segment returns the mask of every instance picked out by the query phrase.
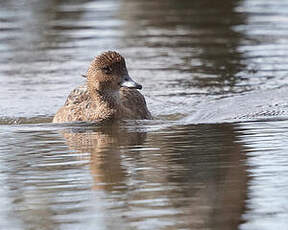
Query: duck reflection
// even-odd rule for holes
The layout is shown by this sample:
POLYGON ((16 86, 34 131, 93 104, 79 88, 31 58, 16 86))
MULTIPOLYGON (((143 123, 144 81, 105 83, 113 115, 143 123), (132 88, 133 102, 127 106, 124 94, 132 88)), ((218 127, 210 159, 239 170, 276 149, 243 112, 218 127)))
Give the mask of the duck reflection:
POLYGON ((123 188, 123 184, 127 174, 126 169, 122 166, 121 157, 121 153, 131 146, 141 145, 145 141, 146 133, 142 132, 130 132, 123 126, 119 123, 114 122, 112 123, 107 123, 93 128, 87 131, 87 129, 74 129, 66 130, 62 133, 65 138, 70 149, 75 150, 84 157, 88 158, 92 177, 94 182, 93 189, 98 190, 97 189, 110 191, 123 188))
POLYGON ((86 157, 88 152, 90 170, 94 181, 93 190, 109 191, 107 199, 111 200, 110 193, 119 192, 119 196, 111 198, 116 203, 125 200, 124 204, 120 209, 126 220, 128 225, 139 226, 156 218, 164 226, 168 223, 176 228, 195 229, 236 229, 242 221, 241 217, 246 209, 245 205, 247 186, 247 176, 245 162, 245 149, 237 139, 237 128, 232 125, 202 125, 198 126, 192 125, 171 127, 161 131, 147 133, 139 132, 135 129, 131 133, 126 126, 115 123, 96 127, 88 131, 79 129, 67 131, 63 133, 69 147, 81 153, 86 157), (131 175, 131 171, 136 172, 131 175))

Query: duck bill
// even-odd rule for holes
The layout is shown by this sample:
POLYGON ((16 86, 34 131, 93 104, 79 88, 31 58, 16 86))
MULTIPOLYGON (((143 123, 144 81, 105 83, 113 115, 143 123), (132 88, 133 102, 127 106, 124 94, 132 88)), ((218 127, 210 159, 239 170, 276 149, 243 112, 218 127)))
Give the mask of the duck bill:
POLYGON ((123 87, 135 89, 142 89, 142 85, 141 85, 137 83, 133 80, 132 79, 129 75, 125 75, 123 78, 123 80, 120 85, 123 87))

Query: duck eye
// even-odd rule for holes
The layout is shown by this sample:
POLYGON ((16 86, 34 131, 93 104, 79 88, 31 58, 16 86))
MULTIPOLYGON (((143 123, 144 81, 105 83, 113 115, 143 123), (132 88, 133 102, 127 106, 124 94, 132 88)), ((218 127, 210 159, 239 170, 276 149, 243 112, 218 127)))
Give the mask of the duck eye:
POLYGON ((107 74, 111 74, 112 72, 112 68, 109 66, 105 66, 101 68, 104 73, 107 74))

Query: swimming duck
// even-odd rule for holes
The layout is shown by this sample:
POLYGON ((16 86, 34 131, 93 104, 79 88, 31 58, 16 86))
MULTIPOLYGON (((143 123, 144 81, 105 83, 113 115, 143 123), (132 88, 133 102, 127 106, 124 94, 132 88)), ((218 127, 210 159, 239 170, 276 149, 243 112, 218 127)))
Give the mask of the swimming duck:
POLYGON ((88 79, 85 84, 74 89, 69 95, 63 107, 60 108, 54 117, 53 123, 80 121, 100 121, 109 120, 132 119, 152 119, 151 115, 147 107, 144 96, 136 89, 142 89, 142 86, 134 81, 129 75, 126 67, 125 60, 120 54, 114 51, 109 51, 103 53, 95 58, 90 65, 86 75, 82 75, 88 79))

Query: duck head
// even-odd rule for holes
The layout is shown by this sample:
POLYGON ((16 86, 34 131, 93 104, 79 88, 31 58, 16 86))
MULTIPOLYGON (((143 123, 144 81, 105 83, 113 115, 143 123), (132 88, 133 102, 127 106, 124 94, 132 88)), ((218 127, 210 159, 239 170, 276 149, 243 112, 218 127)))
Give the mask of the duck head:
POLYGON ((137 89, 142 89, 142 86, 134 81, 129 75, 126 66, 125 59, 118 53, 114 51, 107 51, 96 57, 91 63, 86 75, 88 82, 88 87, 90 90, 107 91, 113 91, 118 90, 122 87, 132 88, 137 89))

